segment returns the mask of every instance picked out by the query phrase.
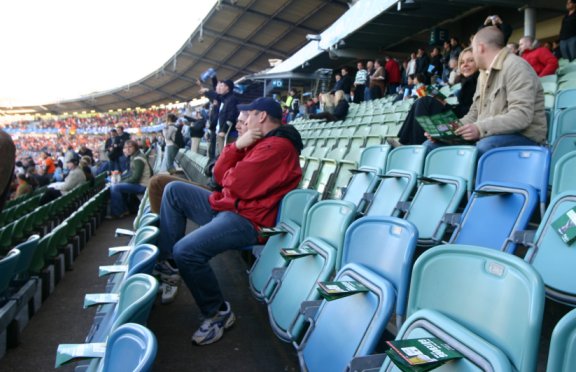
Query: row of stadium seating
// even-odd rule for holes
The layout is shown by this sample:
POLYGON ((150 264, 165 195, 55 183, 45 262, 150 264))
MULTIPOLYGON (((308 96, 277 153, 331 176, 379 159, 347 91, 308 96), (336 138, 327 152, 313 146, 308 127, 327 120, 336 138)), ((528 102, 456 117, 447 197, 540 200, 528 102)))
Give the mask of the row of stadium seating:
MULTIPOLYGON (((104 176, 96 178, 94 188, 86 183, 45 205, 28 212, 0 229, 1 252, 0 267, 0 358, 6 352, 6 348, 18 345, 21 332, 28 323, 30 317, 38 311, 42 303, 54 290, 55 286, 63 277, 66 270, 72 269, 74 261, 103 218, 106 208, 108 196, 108 189, 104 187, 104 176)), ((18 208, 34 200, 38 196, 33 196, 11 207, 18 208)))

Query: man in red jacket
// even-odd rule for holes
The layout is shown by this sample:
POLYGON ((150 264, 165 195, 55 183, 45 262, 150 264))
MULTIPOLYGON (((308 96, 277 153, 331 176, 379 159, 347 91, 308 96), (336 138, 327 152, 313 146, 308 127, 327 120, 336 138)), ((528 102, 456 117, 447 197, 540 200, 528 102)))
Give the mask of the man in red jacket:
POLYGON ((225 301, 214 273, 209 264, 211 258, 229 249, 240 249, 258 242, 258 227, 274 227, 279 203, 285 194, 297 187, 302 175, 299 163, 299 154, 303 146, 299 132, 290 125, 281 125, 282 111, 280 104, 270 98, 260 98, 247 105, 238 105, 239 111, 248 111, 247 131, 234 142, 224 148, 214 168, 214 178, 221 189, 213 192, 191 184, 182 182, 171 182, 165 187, 160 210, 160 234, 159 245, 162 260, 172 257, 178 266, 179 274, 191 292, 205 320, 191 338, 194 344, 204 345, 218 341, 223 335, 225 329, 231 327, 235 320, 229 303, 225 301), (185 236, 186 219, 191 220, 200 227, 185 236))
POLYGON ((538 76, 540 77, 554 74, 558 67, 558 61, 551 51, 544 47, 534 47, 534 39, 529 36, 523 36, 519 42, 519 50, 523 59, 525 59, 533 68, 538 76))
MULTIPOLYGON (((385 72, 387 87, 387 94, 397 94, 397 89, 401 82, 401 74, 400 67, 397 61, 389 56, 385 56, 385 72)), ((385 92, 382 93, 385 95, 385 92)))

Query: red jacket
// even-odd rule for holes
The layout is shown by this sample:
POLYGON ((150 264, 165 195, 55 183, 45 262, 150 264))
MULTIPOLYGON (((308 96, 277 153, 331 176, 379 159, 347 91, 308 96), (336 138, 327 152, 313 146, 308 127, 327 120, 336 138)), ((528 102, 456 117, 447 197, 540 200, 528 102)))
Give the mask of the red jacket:
POLYGON ((522 53, 522 57, 531 65, 539 77, 550 75, 554 74, 558 67, 558 61, 554 55, 545 47, 540 47, 530 50, 526 50, 522 53))
MULTIPOLYGON (((214 167, 214 176, 217 183, 222 186, 222 191, 214 191, 208 199, 213 210, 220 211, 233 211, 250 220, 257 227, 271 227, 275 225, 279 202, 290 191, 296 188, 300 181, 302 173, 299 161, 299 151, 291 140, 285 137, 271 136, 262 139, 250 148, 238 150, 234 143, 225 147, 214 167)), ((282 126, 287 129, 292 126, 282 126)))
POLYGON ((399 65, 395 60, 391 59, 390 59, 385 63, 386 81, 390 84, 399 84, 401 81, 401 73, 399 65))

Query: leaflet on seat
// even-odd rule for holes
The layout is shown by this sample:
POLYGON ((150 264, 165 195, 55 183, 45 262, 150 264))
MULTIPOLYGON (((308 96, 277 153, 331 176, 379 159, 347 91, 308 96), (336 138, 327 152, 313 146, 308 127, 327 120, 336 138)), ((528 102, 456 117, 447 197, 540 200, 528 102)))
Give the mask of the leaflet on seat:
POLYGON ((333 281, 331 282, 318 282, 318 287, 317 289, 321 296, 328 301, 330 301, 363 292, 368 292, 369 290, 367 287, 360 283, 355 281, 333 281))
POLYGON ((86 308, 96 305, 102 304, 117 303, 119 300, 119 293, 101 293, 99 294, 86 294, 85 297, 83 307, 86 308))
POLYGON ((422 372, 434 369, 452 360, 458 359, 464 357, 461 353, 457 351, 444 341, 438 338, 421 338, 419 339, 411 339, 386 341, 390 349, 386 350, 386 353, 394 364, 403 371, 408 372, 413 371, 422 372))
POLYGON ((299 247, 297 248, 292 249, 286 248, 282 248, 280 251, 281 256, 287 261, 298 258, 311 255, 316 255, 317 253, 314 249, 307 247, 299 247))
POLYGON ((552 224, 553 229, 559 234, 564 243, 570 245, 576 241, 576 208, 573 208, 568 211, 555 220, 552 224))
POLYGON ((100 358, 104 357, 106 347, 106 343, 90 343, 88 344, 62 344, 58 346, 56 358, 55 368, 58 368, 63 365, 68 363, 75 362, 86 359, 96 358, 100 358))

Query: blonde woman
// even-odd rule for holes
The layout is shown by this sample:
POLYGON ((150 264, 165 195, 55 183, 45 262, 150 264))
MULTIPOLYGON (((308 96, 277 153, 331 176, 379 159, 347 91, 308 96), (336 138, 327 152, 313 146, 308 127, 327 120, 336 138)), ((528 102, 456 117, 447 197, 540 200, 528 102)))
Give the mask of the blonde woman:
MULTIPOLYGON (((339 90, 334 93, 333 101, 335 105, 332 112, 326 111, 310 116, 310 118, 315 119, 325 119, 328 121, 336 121, 345 119, 349 108, 349 104, 345 96, 344 91, 339 90)), ((327 101, 332 101, 332 97, 328 98, 324 97, 327 101)))

